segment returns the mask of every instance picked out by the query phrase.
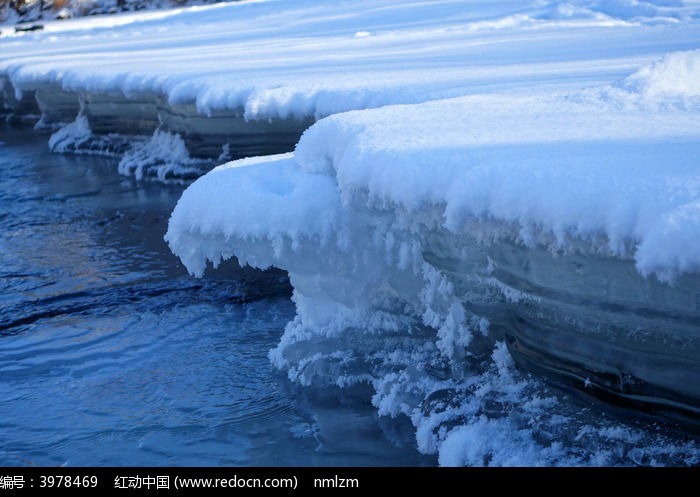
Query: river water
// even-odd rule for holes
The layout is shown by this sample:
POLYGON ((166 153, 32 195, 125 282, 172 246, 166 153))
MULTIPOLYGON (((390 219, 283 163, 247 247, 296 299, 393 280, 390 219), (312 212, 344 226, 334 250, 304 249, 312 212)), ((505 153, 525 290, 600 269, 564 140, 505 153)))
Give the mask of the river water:
POLYGON ((417 453, 412 427, 405 419, 381 420, 369 403, 369 391, 297 388, 271 366, 266 353, 275 346, 286 323, 294 316, 291 290, 283 272, 243 270, 232 264, 200 280, 191 278, 163 241, 169 215, 185 186, 132 180, 118 175, 116 159, 94 156, 68 156, 48 153, 46 134, 1 126, 0 131, 0 399, 0 465, 133 465, 242 465, 434 465, 437 460, 417 453))

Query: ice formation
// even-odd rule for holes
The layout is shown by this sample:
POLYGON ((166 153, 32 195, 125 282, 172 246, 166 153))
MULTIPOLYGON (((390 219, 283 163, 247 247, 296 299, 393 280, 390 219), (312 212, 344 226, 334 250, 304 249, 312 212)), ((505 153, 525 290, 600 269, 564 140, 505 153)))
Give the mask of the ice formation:
MULTIPOLYGON (((380 2, 363 5, 308 2, 253 2, 178 11, 146 18, 122 17, 117 31, 82 23, 48 26, 45 33, 1 40, 16 51, 0 56, 5 107, 17 114, 29 94, 50 88, 76 97, 79 119, 53 134, 52 144, 57 150, 114 118, 122 129, 137 128, 122 160, 122 172, 141 176, 153 157, 157 176, 182 171, 164 151, 192 161, 191 152, 222 159, 256 154, 235 149, 252 136, 275 136, 257 152, 275 154, 227 162, 198 179, 184 193, 172 215, 166 240, 192 273, 201 277, 207 266, 235 256, 243 264, 286 269, 292 284, 297 314, 269 357, 294 380, 307 385, 370 383, 375 391, 372 401, 382 416, 407 415, 415 425, 418 447, 447 465, 698 464, 700 452, 694 442, 670 441, 664 434, 574 410, 527 372, 639 415, 697 429, 700 412, 700 86, 700 34, 697 2, 581 1, 557 2, 380 2), (107 95, 126 106, 110 115, 107 95), (52 35, 63 45, 38 44, 52 35), (96 43, 86 50, 81 32, 96 43), (132 116, 147 115, 140 128, 132 116)), ((36 99, 47 122, 62 120, 46 100, 36 99)))

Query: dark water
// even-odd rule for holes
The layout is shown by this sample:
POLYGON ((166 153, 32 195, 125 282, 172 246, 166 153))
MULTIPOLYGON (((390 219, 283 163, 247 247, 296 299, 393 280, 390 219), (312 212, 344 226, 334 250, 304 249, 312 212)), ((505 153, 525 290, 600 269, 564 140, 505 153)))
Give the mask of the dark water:
POLYGON ((436 460, 418 455, 408 421, 379 421, 365 391, 299 390, 272 368, 266 356, 295 312, 284 273, 244 270, 232 265, 199 280, 190 277, 162 240, 170 213, 184 186, 137 182, 117 175, 117 161, 106 157, 50 155, 46 147, 47 136, 24 130, 0 127, 0 415, 0 465, 433 465, 436 460))

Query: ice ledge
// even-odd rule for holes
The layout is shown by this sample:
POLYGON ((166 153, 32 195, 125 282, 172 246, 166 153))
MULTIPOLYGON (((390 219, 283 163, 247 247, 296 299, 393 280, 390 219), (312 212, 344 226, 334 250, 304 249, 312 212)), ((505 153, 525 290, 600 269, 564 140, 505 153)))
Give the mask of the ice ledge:
POLYGON ((273 118, 262 120, 247 120, 243 109, 218 110, 204 114, 198 111, 194 103, 170 103, 161 95, 149 93, 132 93, 128 95, 118 92, 97 93, 86 91, 66 91, 58 84, 42 83, 30 90, 18 91, 6 76, 0 75, 0 113, 7 122, 31 124, 38 130, 55 131, 49 140, 49 148, 56 152, 103 154, 121 157, 120 172, 140 179, 144 177, 191 179, 198 177, 215 165, 232 159, 291 151, 305 129, 313 123, 313 118, 273 118))
POLYGON ((440 223, 439 209, 408 212, 396 206, 369 204, 363 194, 343 203, 333 176, 302 171, 292 154, 271 158, 239 161, 220 167, 196 181, 185 193, 173 213, 166 239, 190 270, 201 275, 208 261, 218 262, 234 255, 242 262, 260 268, 275 266, 287 270, 293 287, 298 316, 288 326, 278 348, 271 355, 273 362, 300 383, 378 381, 401 349, 393 350, 392 341, 411 340, 422 358, 415 364, 432 376, 459 381, 462 369, 503 340, 518 366, 561 385, 606 402, 677 422, 696 430, 700 412, 700 273, 683 273, 671 284, 640 275, 631 256, 610 253, 603 238, 601 245, 582 238, 557 252, 540 244, 525 246, 511 224, 473 219, 463 232, 447 229, 440 223))
POLYGON ((351 342, 350 351, 364 350, 355 334, 383 349, 391 340, 424 338, 424 349, 435 353, 419 367, 458 380, 463 366, 503 339, 517 363, 585 393, 697 426, 700 399, 700 255, 700 199, 696 161, 700 154, 700 107, 695 90, 660 94, 637 91, 624 82, 574 93, 532 97, 502 95, 476 96, 339 114, 318 121, 305 132, 292 155, 231 162, 202 177, 187 189, 172 214, 166 240, 192 272, 201 276, 208 263, 231 257, 260 268, 275 266, 289 271, 298 312, 271 358, 301 383, 312 383, 332 367, 337 381, 377 381, 382 374, 351 351, 340 353, 351 342), (324 342, 341 340, 334 353, 323 354, 324 342))

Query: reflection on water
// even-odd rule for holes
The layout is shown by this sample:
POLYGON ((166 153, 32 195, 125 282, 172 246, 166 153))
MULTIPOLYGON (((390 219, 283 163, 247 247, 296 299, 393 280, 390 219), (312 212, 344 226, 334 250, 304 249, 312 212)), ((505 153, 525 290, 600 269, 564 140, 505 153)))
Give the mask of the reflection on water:
POLYGON ((425 465, 436 461, 417 454, 411 429, 394 419, 387 427, 377 421, 366 391, 298 390, 272 369, 266 356, 294 311, 286 278, 281 272, 242 270, 232 265, 200 281, 189 277, 162 240, 170 213, 184 187, 157 183, 138 183, 118 175, 116 160, 94 156, 61 156, 47 153, 46 138, 31 131, 4 128, 0 128, 0 398, 0 465, 425 465))

